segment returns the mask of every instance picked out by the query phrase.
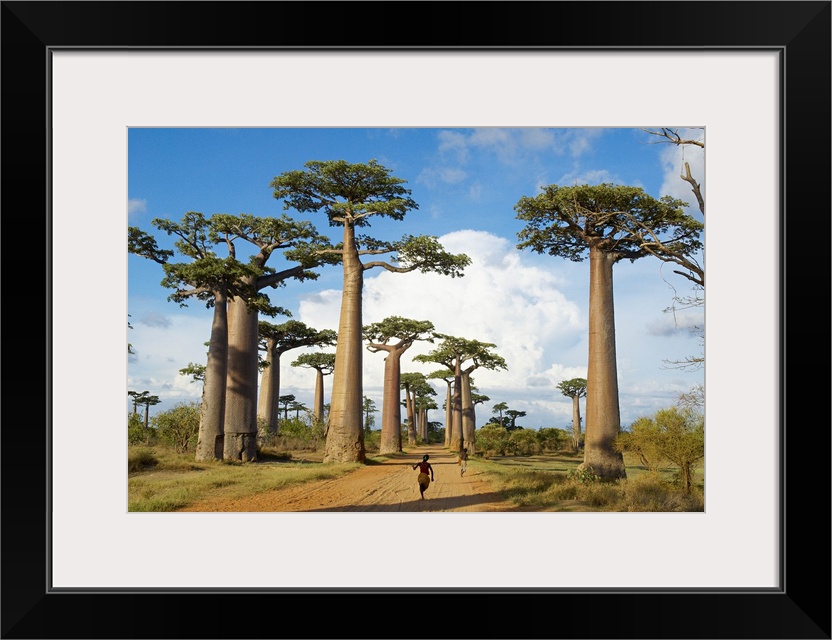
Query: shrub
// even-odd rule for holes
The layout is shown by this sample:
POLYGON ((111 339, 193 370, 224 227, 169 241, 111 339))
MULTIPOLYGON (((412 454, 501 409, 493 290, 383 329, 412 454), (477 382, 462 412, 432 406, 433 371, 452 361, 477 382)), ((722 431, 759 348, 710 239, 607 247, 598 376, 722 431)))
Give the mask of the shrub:
POLYGON ((149 428, 145 428, 141 415, 131 412, 128 416, 128 445, 135 445, 139 444, 148 445, 152 445, 155 441, 156 434, 154 430, 149 428))
POLYGON ((195 401, 185 403, 180 403, 167 411, 159 413, 152 418, 152 423, 158 433, 159 439, 173 447, 177 452, 182 453, 188 451, 190 447, 195 447, 198 436, 200 420, 200 404, 195 401))
POLYGON ((600 482, 600 477, 587 468, 571 469, 567 476, 581 484, 591 484, 600 482))
POLYGON ((495 455, 504 456, 509 447, 509 441, 510 435, 505 428, 494 423, 488 423, 480 429, 475 431, 475 444, 477 452, 484 456, 495 455))
POLYGON ((640 417, 632 425, 629 433, 625 432, 616 437, 615 448, 619 451, 630 451, 636 453, 648 468, 655 470, 659 460, 666 460, 678 465, 680 472, 680 482, 684 491, 688 493, 692 491, 693 466, 704 457, 704 417, 693 409, 672 408, 659 410, 653 417, 640 417))
POLYGON ((562 429, 554 428, 542 428, 536 431, 537 438, 543 451, 552 452, 561 450, 571 445, 571 433, 568 433, 562 429))
POLYGON ((537 431, 521 429, 510 432, 508 439, 508 450, 511 455, 530 455, 538 452, 541 447, 537 435, 537 431))

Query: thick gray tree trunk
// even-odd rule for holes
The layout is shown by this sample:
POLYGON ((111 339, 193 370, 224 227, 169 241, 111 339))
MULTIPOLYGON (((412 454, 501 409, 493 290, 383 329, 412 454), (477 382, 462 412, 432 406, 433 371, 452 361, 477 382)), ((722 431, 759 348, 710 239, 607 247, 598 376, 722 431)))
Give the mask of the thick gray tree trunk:
POLYGON ((343 288, 333 376, 331 403, 324 458, 324 462, 364 462, 366 457, 364 444, 363 415, 363 350, 362 315, 363 269, 355 243, 354 230, 351 224, 345 224, 343 247, 343 288))
POLYGON ((463 447, 462 416, 462 389, 460 365, 457 358, 455 365, 455 369, 452 399, 452 430, 449 449, 454 452, 460 452, 463 447))
POLYGON ((445 433, 444 446, 449 448, 452 429, 452 394, 451 389, 452 381, 446 381, 447 386, 446 399, 445 433))
POLYGON ((259 421, 265 424, 269 434, 278 434, 279 412, 278 402, 280 383, 280 355, 276 350, 276 339, 267 337, 266 360, 268 366, 264 368, 261 378, 257 413, 259 421))
POLYGON ((379 450, 380 454, 396 453, 402 451, 400 388, 401 384, 400 361, 401 350, 396 351, 385 349, 387 353, 385 361, 382 408, 382 419, 379 450))
POLYGON ((228 351, 228 335, 227 302, 225 294, 216 293, 207 361, 204 377, 199 432, 195 456, 197 461, 218 460, 223 459, 225 397, 228 351))
POLYGON ((613 443, 620 430, 620 414, 616 354, 614 311, 613 278, 614 255, 595 247, 590 247, 589 337, 588 342, 588 364, 586 406, 585 451, 581 468, 590 470, 596 475, 604 479, 627 478, 622 455, 613 448, 613 443))
POLYGON ((417 441, 416 438, 417 434, 416 427, 416 419, 414 401, 413 395, 407 386, 405 390, 407 414, 408 418, 408 442, 410 446, 415 446, 417 441))
POLYGON ((243 299, 233 298, 229 303, 228 323, 229 327, 228 366, 224 426, 224 441, 223 460, 239 460, 245 462, 257 460, 257 428, 258 328, 258 312, 249 310, 243 299))
POLYGON ((312 413, 314 422, 318 422, 322 421, 324 412, 324 378, 323 373, 320 369, 316 369, 316 381, 313 400, 313 408, 312 413))
POLYGON ((473 406, 470 384, 470 371, 463 371, 461 381, 462 379, 462 423, 463 447, 467 448, 469 454, 473 455, 475 452, 475 442, 474 444, 475 435, 474 404, 473 406))

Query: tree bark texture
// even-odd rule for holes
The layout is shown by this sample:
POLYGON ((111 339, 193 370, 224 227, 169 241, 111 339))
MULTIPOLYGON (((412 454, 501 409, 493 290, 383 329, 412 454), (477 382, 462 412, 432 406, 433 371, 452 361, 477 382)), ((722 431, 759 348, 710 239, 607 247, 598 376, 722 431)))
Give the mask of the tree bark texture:
POLYGON ((387 356, 385 360, 384 379, 382 407, 382 419, 379 450, 380 454, 396 453, 402 451, 400 389, 401 384, 400 361, 401 351, 397 351, 387 348, 387 356))
POLYGON ((366 457, 362 424, 363 411, 362 354, 363 329, 362 322, 363 269, 355 244, 353 225, 345 222, 343 248, 343 288, 333 376, 331 404, 324 458, 324 462, 364 462, 366 457))
POLYGON ((266 361, 270 366, 263 368, 263 373, 260 377, 260 396, 257 402, 257 418, 260 423, 265 423, 267 432, 275 435, 278 430, 280 408, 276 402, 280 395, 280 354, 276 352, 275 348, 277 341, 270 337, 266 341, 266 361))
POLYGON ((462 402, 461 377, 460 365, 457 358, 455 365, 455 370, 452 399, 452 418, 451 422, 453 426, 451 435, 450 446, 450 450, 457 452, 461 451, 463 447, 462 420, 462 402))
POLYGON ((475 454, 475 431, 474 408, 471 395, 470 380, 470 371, 464 371, 461 376, 462 386, 462 424, 463 446, 468 449, 469 454, 475 454))
POLYGON ((224 444, 223 459, 228 460, 255 461, 257 457, 257 436, 258 312, 249 310, 244 300, 234 297, 229 303, 228 323, 229 329, 228 362, 224 426, 224 444))
POLYGON ((595 247, 590 247, 589 331, 588 344, 588 367, 586 401, 586 418, 584 460, 581 467, 589 470, 603 479, 626 478, 622 454, 613 448, 613 442, 620 430, 620 416, 615 337, 613 282, 614 255, 595 247))
POLYGON ((444 443, 445 447, 449 447, 452 429, 452 393, 451 389, 452 381, 446 381, 447 386, 446 399, 445 433, 445 438, 444 443))
POLYGON ((264 368, 261 378, 257 413, 259 421, 265 423, 269 434, 277 434, 279 430, 279 408, 278 404, 280 381, 280 355, 276 350, 277 340, 273 338, 267 338, 266 361, 270 365, 264 368))
POLYGON ((324 412, 324 376, 322 370, 316 368, 316 381, 314 393, 312 414, 314 422, 319 422, 322 420, 324 412))
POLYGON ((415 446, 417 441, 415 407, 413 394, 407 386, 405 390, 406 400, 406 404, 408 420, 408 442, 410 446, 415 446))
POLYGON ((227 370, 228 342, 227 300, 224 294, 215 294, 214 309, 207 361, 204 378, 198 438, 195 456, 197 461, 218 460, 223 459, 224 439, 224 428, 225 394, 227 370))

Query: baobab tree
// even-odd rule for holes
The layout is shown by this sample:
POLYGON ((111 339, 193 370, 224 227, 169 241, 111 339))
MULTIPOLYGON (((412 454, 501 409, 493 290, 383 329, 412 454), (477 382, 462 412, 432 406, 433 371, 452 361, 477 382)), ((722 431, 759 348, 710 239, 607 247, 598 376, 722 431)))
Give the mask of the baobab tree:
POLYGON ((248 273, 244 265, 231 257, 224 260, 215 254, 213 248, 217 241, 209 221, 201 212, 187 212, 179 224, 160 219, 152 220, 153 226, 179 238, 175 243, 177 249, 190 262, 170 263, 175 251, 159 248, 156 239, 137 227, 128 227, 128 252, 149 259, 163 266, 165 274, 162 285, 175 290, 167 299, 177 302, 181 307, 187 306, 186 300, 193 297, 204 302, 207 308, 214 309, 203 386, 199 432, 195 456, 198 461, 221 459, 223 451, 223 429, 228 343, 227 302, 229 291, 234 289, 234 282, 248 273))
POLYGON ((144 418, 143 422, 145 430, 149 428, 149 407, 161 403, 161 399, 157 395, 152 395, 147 391, 138 392, 132 391, 128 391, 128 395, 133 396, 134 408, 134 413, 136 413, 136 409, 138 405, 144 405, 144 418))
POLYGON ((283 172, 271 182, 274 197, 283 201, 284 210, 292 208, 302 213, 324 212, 330 225, 343 228, 343 243, 328 251, 342 262, 343 284, 328 430, 324 458, 324 462, 365 462, 365 452, 362 424, 363 383, 362 314, 364 272, 379 267, 394 273, 403 273, 417 270, 423 273, 435 272, 453 277, 460 277, 471 259, 464 254, 454 255, 445 251, 435 236, 406 235, 399 241, 386 241, 356 233, 356 229, 369 226, 372 218, 378 217, 401 221, 410 210, 418 209, 418 205, 410 196, 411 191, 402 186, 406 181, 391 175, 389 170, 373 159, 367 163, 351 164, 344 161, 312 161, 305 163, 305 169, 283 172), (380 256, 390 254, 387 260, 362 261, 362 256, 380 256))
POLYGON ((451 418, 452 430, 449 446, 451 451, 458 452, 467 447, 470 454, 475 453, 474 434, 475 423, 473 418, 474 406, 471 398, 470 375, 476 369, 482 367, 489 369, 507 369, 506 360, 490 351, 496 344, 465 339, 438 333, 434 336, 442 341, 438 347, 426 354, 418 355, 412 359, 417 362, 430 362, 442 364, 454 377, 451 418))
POLYGON ((147 396, 149 393, 149 391, 144 391, 140 392, 131 390, 129 390, 127 395, 131 396, 133 404, 133 414, 136 415, 138 414, 138 406, 140 403, 140 398, 147 396))
POLYGON ((288 416, 289 408, 296 400, 296 396, 293 394, 287 394, 279 396, 278 400, 278 404, 283 407, 284 420, 288 420, 288 416))
POLYGON ((508 404, 505 402, 500 402, 492 406, 492 414, 499 414, 499 424, 504 427, 504 420, 503 414, 508 408, 508 404))
POLYGON ((435 392, 428 382, 426 376, 418 371, 400 374, 400 387, 405 393, 405 398, 404 402, 406 407, 408 430, 408 444, 412 446, 416 445, 417 441, 417 418, 416 399, 417 397, 435 394, 435 392))
POLYGON ((613 443, 620 430, 620 414, 615 339, 613 284, 613 266, 624 259, 632 261, 652 254, 667 262, 679 262, 702 248, 700 237, 704 225, 681 210, 685 203, 666 196, 657 201, 640 188, 603 184, 565 187, 549 184, 538 196, 521 198, 515 206, 518 218, 527 224, 518 234, 518 247, 579 262, 589 256, 590 271, 589 314, 589 340, 584 461, 581 466, 603 479, 626 478, 622 454, 614 448, 613 443))
POLYGON ((379 322, 370 324, 363 328, 364 339, 368 341, 367 348, 371 353, 385 352, 382 406, 382 417, 379 454, 395 453, 402 450, 401 443, 401 418, 400 399, 401 377, 401 356, 418 340, 432 341, 433 322, 414 320, 397 316, 390 316, 379 322))
POLYGON ((520 428, 516 426, 516 421, 518 418, 526 416, 527 412, 520 410, 514 410, 510 409, 506 411, 506 414, 509 419, 509 426, 505 427, 508 430, 514 430, 520 428))
POLYGON ((448 447, 450 443, 451 432, 452 428, 452 387, 454 379, 453 372, 446 369, 434 371, 426 376, 427 379, 435 379, 444 381, 447 387, 446 392, 446 398, 444 406, 445 410, 445 423, 444 446, 448 447))
POLYGON ((165 274, 162 285, 175 291, 167 298, 185 307, 188 299, 198 299, 214 310, 205 376, 196 460, 231 459, 247 461, 256 459, 257 343, 257 313, 274 316, 287 311, 272 305, 268 297, 259 292, 266 287, 277 288, 289 279, 304 280, 319 277, 311 268, 334 260, 332 256, 316 250, 329 246, 328 239, 318 234, 309 222, 296 222, 286 216, 264 219, 245 214, 237 216, 216 213, 209 220, 200 212, 187 212, 180 223, 155 218, 150 224, 176 238, 175 248, 190 261, 171 264, 172 250, 159 249, 154 238, 136 227, 128 228, 128 251, 162 264, 165 274), (281 271, 266 266, 269 257, 282 248, 285 259, 298 263, 281 271), (240 239, 254 246, 257 252, 246 260, 238 259, 236 243, 240 239), (227 252, 227 258, 220 258, 213 249, 222 245, 227 252))
POLYGON ((331 374, 334 369, 335 353, 330 353, 317 352, 315 353, 307 353, 299 355, 290 365, 294 367, 302 367, 311 368, 316 371, 316 380, 313 401, 312 415, 315 422, 319 423, 323 422, 324 416, 324 376, 331 374))
MULTIPOLYGON (((428 413, 429 410, 438 408, 438 406, 433 398, 428 395, 419 395, 414 398, 414 405, 417 417, 417 437, 421 439, 423 443, 427 443, 429 426, 428 413)), ((430 393, 435 395, 436 391, 429 387, 430 393)))
MULTIPOLYGON (((294 349, 311 346, 331 346, 335 344, 336 332, 332 330, 317 330, 297 320, 290 320, 284 323, 277 325, 264 321, 259 321, 258 330, 260 339, 259 348, 266 354, 264 367, 260 383, 260 393, 258 403, 258 419, 265 424, 268 431, 273 434, 278 434, 278 402, 280 383, 280 361, 282 354, 294 349)), ((322 410, 323 396, 318 408, 322 410)))
POLYGON ((573 451, 577 452, 579 448, 581 432, 580 398, 585 397, 586 393, 587 380, 583 378, 572 378, 558 383, 557 388, 561 391, 563 395, 572 399, 572 445, 573 451))
POLYGON ((288 279, 302 281, 318 279, 318 274, 311 269, 333 261, 322 249, 329 246, 329 239, 317 233, 313 225, 307 221, 298 222, 285 215, 271 218, 258 218, 245 214, 234 216, 216 213, 211 220, 218 235, 228 248, 230 256, 236 255, 235 241, 241 240, 253 245, 257 252, 246 262, 251 274, 241 278, 240 286, 247 292, 244 296, 235 295, 229 298, 228 365, 224 422, 224 441, 223 460, 253 461, 257 459, 257 433, 259 312, 272 316, 279 314, 289 315, 284 309, 272 306, 262 289, 283 287, 288 279), (280 249, 288 261, 296 263, 280 271, 267 266, 268 259, 280 249))

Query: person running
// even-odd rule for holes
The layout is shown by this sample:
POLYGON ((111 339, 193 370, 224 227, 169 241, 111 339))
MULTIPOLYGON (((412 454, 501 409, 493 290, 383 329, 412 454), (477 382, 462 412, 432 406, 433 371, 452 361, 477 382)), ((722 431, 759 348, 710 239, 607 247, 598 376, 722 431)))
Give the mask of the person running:
POLYGON ((424 499, 424 493, 427 489, 431 481, 435 480, 432 465, 428 462, 429 458, 427 454, 423 456, 422 462, 416 464, 411 467, 415 470, 415 469, 419 468, 419 473, 417 479, 418 481, 421 499, 424 499))
POLYGON ((460 467, 460 476, 464 476, 464 474, 467 469, 468 455, 467 448, 463 448, 462 452, 459 453, 458 458, 458 463, 460 467))

